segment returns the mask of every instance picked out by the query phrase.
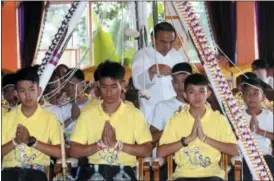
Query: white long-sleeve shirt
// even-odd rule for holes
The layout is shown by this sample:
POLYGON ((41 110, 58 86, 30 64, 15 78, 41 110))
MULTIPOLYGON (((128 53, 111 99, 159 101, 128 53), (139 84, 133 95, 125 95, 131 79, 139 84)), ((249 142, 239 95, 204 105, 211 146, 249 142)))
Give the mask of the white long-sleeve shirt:
POLYGON ((140 96, 140 91, 139 93, 139 98, 140 108, 149 124, 152 124, 148 121, 153 119, 150 118, 153 114, 154 109, 157 103, 161 101, 170 99, 176 95, 171 82, 172 78, 171 76, 164 76, 158 77, 156 74, 151 81, 150 79, 148 69, 157 62, 159 64, 163 64, 167 65, 171 68, 176 64, 184 61, 183 57, 179 52, 174 49, 171 49, 166 56, 164 56, 158 52, 151 46, 140 50, 136 52, 133 59, 132 74, 133 81, 135 88, 139 90, 139 91, 146 89, 150 96, 151 96, 149 100, 140 96))

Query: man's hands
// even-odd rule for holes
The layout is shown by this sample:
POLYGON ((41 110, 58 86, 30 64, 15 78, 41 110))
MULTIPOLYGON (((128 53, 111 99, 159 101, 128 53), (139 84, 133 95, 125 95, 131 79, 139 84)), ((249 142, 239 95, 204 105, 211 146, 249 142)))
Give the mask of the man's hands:
MULTIPOLYGON (((160 75, 167 76, 167 75, 171 75, 172 71, 171 67, 167 66, 169 65, 162 64, 158 64, 159 71, 160 75)), ((152 79, 157 72, 157 65, 155 64, 151 66, 148 71, 150 76, 151 81, 152 79)))
POLYGON ((20 124, 17 127, 15 141, 17 141, 15 142, 19 144, 23 143, 27 144, 29 141, 30 135, 28 129, 24 126, 20 124))
POLYGON ((109 121, 106 121, 104 127, 102 134, 101 140, 102 140, 105 145, 112 147, 116 144, 117 140, 116 139, 116 135, 115 130, 111 125, 109 121))

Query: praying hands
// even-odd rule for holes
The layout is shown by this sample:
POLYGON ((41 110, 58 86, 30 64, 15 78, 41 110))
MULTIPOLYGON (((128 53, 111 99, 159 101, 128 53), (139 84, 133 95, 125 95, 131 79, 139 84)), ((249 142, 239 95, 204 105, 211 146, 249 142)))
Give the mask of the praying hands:
POLYGON ((16 131, 16 135, 15 140, 17 144, 25 143, 26 144, 28 143, 30 136, 28 129, 24 126, 20 124, 17 127, 16 131))
POLYGON ((102 140, 105 145, 110 147, 114 147, 117 142, 116 137, 115 128, 113 128, 109 121, 106 121, 104 127, 102 134, 101 140, 102 140))

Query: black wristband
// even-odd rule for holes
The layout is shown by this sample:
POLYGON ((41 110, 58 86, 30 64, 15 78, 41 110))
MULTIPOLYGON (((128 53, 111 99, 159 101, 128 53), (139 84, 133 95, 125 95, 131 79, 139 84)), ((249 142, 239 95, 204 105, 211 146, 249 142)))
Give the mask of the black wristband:
POLYGON ((185 143, 185 139, 187 138, 183 137, 181 139, 181 143, 183 147, 185 147, 189 145, 185 143))
POLYGON ((27 146, 32 147, 36 142, 37 141, 35 137, 31 136, 30 135, 29 140, 27 144, 27 146))

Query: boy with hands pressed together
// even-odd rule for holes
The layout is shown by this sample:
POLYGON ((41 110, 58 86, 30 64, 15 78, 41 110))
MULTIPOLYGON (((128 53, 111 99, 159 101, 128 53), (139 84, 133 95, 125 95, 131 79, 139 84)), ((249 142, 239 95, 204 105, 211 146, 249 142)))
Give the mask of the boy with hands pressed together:
POLYGON ((57 158, 61 158, 60 137, 60 124, 53 114, 42 109, 38 103, 37 100, 41 92, 39 85, 39 77, 35 69, 31 68, 25 68, 20 70, 16 74, 16 89, 18 97, 21 103, 19 106, 5 115, 2 120, 2 145, 1 147, 2 151, 1 155, 2 159, 2 180, 44 180, 48 180, 45 173, 46 167, 50 165, 50 156, 57 158))
POLYGON ((221 152, 234 156, 234 155, 238 155, 238 151, 235 137, 230 126, 224 116, 219 113, 212 110, 211 107, 206 104, 207 99, 211 93, 208 89, 208 81, 202 74, 194 74, 187 77, 185 81, 185 97, 189 104, 182 111, 177 113, 169 120, 160 140, 160 146, 157 151, 158 156, 166 156, 175 153, 175 161, 177 165, 174 175, 173 175, 176 181, 182 181, 201 180, 205 181, 209 180, 218 181, 224 179, 224 171, 220 168, 219 163, 221 156, 221 152))

